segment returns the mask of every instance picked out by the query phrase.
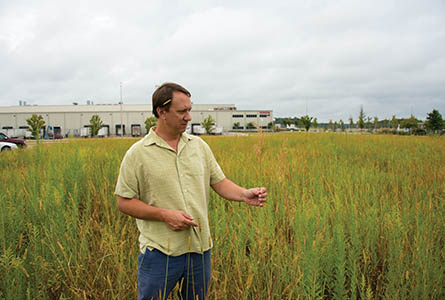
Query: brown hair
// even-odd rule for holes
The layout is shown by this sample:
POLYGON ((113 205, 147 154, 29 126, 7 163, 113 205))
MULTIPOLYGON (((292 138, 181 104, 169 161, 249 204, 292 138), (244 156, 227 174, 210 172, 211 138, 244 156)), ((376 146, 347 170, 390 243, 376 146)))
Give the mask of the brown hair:
POLYGON ((191 97, 191 93, 186 89, 178 84, 174 83, 167 82, 158 87, 153 94, 152 99, 152 112, 156 118, 160 118, 159 117, 157 110, 158 107, 164 108, 168 111, 173 99, 173 91, 181 92, 185 94, 189 97, 191 97))

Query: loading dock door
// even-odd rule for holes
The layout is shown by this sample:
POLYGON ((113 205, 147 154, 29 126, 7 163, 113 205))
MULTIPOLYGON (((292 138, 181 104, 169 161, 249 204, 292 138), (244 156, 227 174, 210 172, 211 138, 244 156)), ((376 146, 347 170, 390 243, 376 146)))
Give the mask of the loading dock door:
POLYGON ((116 131, 116 136, 120 136, 125 135, 125 123, 123 126, 123 135, 121 129, 121 124, 117 124, 115 127, 116 131))
POLYGON ((131 127, 131 134, 133 137, 138 136, 142 135, 141 134, 141 125, 139 124, 132 124, 131 127))

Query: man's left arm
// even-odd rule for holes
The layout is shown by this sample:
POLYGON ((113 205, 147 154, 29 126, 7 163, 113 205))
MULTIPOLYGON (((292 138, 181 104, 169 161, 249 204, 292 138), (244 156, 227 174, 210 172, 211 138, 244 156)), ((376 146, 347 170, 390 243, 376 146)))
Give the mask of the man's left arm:
POLYGON ((228 179, 226 178, 221 181, 215 184, 210 185, 216 193, 222 197, 228 200, 234 201, 245 202, 250 205, 258 206, 262 207, 266 201, 267 195, 267 190, 263 187, 259 187, 247 189, 241 187, 237 185, 228 179))

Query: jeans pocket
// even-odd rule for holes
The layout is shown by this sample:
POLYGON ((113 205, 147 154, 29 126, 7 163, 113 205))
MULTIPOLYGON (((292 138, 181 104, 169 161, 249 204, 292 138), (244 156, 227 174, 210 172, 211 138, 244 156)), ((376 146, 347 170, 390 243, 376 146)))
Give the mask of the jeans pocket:
POLYGON ((150 260, 151 262, 150 256, 152 252, 152 251, 147 248, 146 247, 144 254, 140 253, 138 259, 138 270, 142 270, 145 272, 149 271, 150 267, 150 260))

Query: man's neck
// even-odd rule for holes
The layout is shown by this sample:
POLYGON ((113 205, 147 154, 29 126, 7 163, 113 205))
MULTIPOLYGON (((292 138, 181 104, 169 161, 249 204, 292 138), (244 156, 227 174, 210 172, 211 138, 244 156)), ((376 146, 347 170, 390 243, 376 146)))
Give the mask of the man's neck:
POLYGON ((170 132, 169 130, 161 125, 160 127, 159 125, 154 129, 155 133, 165 141, 169 145, 176 151, 177 151, 177 147, 181 136, 180 134, 170 132))

